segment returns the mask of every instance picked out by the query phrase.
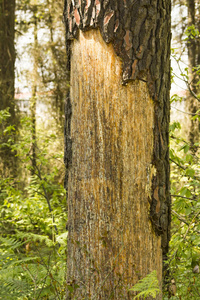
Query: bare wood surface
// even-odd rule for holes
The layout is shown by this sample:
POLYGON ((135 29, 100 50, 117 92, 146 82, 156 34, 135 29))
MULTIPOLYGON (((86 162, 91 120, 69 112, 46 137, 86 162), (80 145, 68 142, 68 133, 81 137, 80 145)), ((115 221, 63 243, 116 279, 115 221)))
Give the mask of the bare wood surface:
MULTIPOLYGON (((152 164, 154 140, 154 103, 149 94, 146 82, 136 80, 124 86, 121 84, 122 62, 116 55, 112 45, 105 44, 98 29, 82 33, 80 30, 79 39, 72 42, 71 49, 71 59, 70 104, 72 112, 70 130, 72 147, 71 162, 68 166, 68 199, 69 217, 68 228, 69 232, 68 247, 68 284, 77 283, 79 287, 75 294, 80 300, 83 295, 87 299, 131 299, 127 289, 150 272, 156 269, 161 283, 162 275, 162 260, 161 237, 156 235, 153 229, 149 217, 152 178, 156 175, 156 169, 152 164)), ((155 208, 159 211, 160 201, 155 208)))

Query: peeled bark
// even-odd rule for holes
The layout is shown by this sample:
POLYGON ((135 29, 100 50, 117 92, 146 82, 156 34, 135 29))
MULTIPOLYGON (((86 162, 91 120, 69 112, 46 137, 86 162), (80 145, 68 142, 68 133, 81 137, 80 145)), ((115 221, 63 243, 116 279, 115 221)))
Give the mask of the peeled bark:
MULTIPOLYGON (((108 14, 108 9, 103 7, 99 17, 93 13, 91 23, 91 13, 86 18, 86 8, 77 5, 73 6, 69 0, 64 13, 68 40, 67 46, 69 62, 68 69, 70 76, 70 89, 66 105, 65 148, 66 184, 68 203, 68 245, 67 278, 69 290, 67 294, 67 299, 132 299, 132 295, 127 289, 152 271, 156 269, 161 287, 162 283, 162 261, 168 250, 170 219, 169 175, 168 146, 169 102, 170 77, 169 73, 170 19, 170 1, 164 1, 151 4, 147 1, 136 2, 134 11, 134 2, 131 7, 127 7, 119 1, 115 1, 114 13, 108 14), (143 21, 148 24, 144 35, 141 23, 141 15, 138 11, 145 12, 143 21), (129 39, 125 30, 132 23, 139 28, 136 32, 129 30, 129 39), (123 12, 122 5, 129 14, 129 21, 117 9, 123 12), (117 35, 111 31, 117 24, 121 31, 117 35), (144 46, 144 51, 135 59, 134 54, 142 49, 140 43, 144 46), (151 33, 144 43, 148 25, 151 33), (138 38, 138 47, 134 48, 135 43, 128 42, 138 38), (119 21, 116 16, 109 25, 112 15, 121 17, 119 21), (115 49, 119 41, 121 46, 120 51, 115 49), (151 9, 155 14, 151 19, 151 9), (128 53, 133 55, 127 59, 128 53), (77 18, 77 8, 79 13, 77 18)), ((96 2, 96 13, 101 6, 96 2)), ((160 294, 156 299, 162 299, 160 294)), ((108 6, 113 4, 107 1, 108 6)), ((88 11, 93 9, 87 7, 88 11)), ((95 5, 92 1, 91 6, 95 5)))

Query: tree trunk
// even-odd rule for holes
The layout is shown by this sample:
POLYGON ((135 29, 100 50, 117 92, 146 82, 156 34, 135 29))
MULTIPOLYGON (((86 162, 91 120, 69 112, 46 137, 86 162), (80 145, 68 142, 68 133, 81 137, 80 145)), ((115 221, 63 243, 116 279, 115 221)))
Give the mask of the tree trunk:
MULTIPOLYGON (((67 299, 132 299, 133 294, 127 290, 152 271, 156 269, 160 285, 162 285, 162 260, 168 250, 170 217, 168 139, 170 72, 169 60, 170 46, 170 1, 155 1, 154 5, 150 5, 148 1, 134 2, 131 7, 116 1, 117 8, 108 7, 111 3, 107 0, 107 9, 96 2, 95 11, 90 7, 75 6, 69 1, 66 5, 64 13, 68 40, 67 46, 69 63, 70 89, 66 105, 65 147, 66 181, 68 204, 68 241, 67 282, 68 288, 67 299)), ((162 299, 160 294, 156 299, 162 299)))
MULTIPOLYGON (((190 36, 187 43, 188 54, 189 72, 189 80, 190 90, 188 92, 186 103, 189 112, 193 114, 193 117, 197 113, 200 108, 199 102, 195 99, 194 94, 198 96, 199 88, 199 81, 200 77, 196 69, 200 62, 200 43, 199 39, 194 37, 190 36)), ((191 144, 193 153, 195 153, 199 147, 194 144, 199 142, 199 135, 200 127, 199 118, 193 119, 195 118, 191 118, 189 122, 189 140, 191 144)), ((198 13, 196 5, 194 0, 187 0, 188 18, 188 27, 195 26, 195 28, 200 30, 200 25, 199 27, 200 22, 198 19, 198 13)))
MULTIPOLYGON (((54 82, 54 102, 52 106, 53 111, 56 111, 56 118, 57 124, 61 125, 63 128, 64 102, 64 93, 61 85, 61 81, 59 75, 59 65, 58 63, 60 58, 56 50, 55 33, 54 27, 53 20, 54 19, 53 12, 58 4, 53 1, 52 2, 48 0, 47 0, 48 10, 49 10, 48 23, 48 28, 50 36, 50 48, 52 55, 53 60, 52 61, 53 66, 54 82)), ((64 81, 64 78, 61 79, 64 81)))
POLYGON ((32 165, 31 174, 34 175, 36 171, 37 160, 36 155, 37 142, 36 141, 36 116, 37 96, 37 87, 38 71, 37 73, 38 65, 38 61, 37 63, 38 57, 38 52, 37 54, 38 48, 38 30, 37 25, 38 27, 37 14, 37 6, 36 4, 33 8, 34 28, 34 43, 33 48, 34 46, 33 57, 34 60, 33 65, 33 71, 32 90, 32 96, 30 101, 31 121, 31 126, 32 142, 31 149, 32 147, 31 159, 32 165))
MULTIPOLYGON (((14 66, 15 60, 14 37, 15 8, 15 0, 1 0, 0 5, 0 110, 9 109, 11 116, 4 125, 3 130, 8 126, 13 125, 17 125, 16 118, 14 99, 14 66)), ((16 173, 16 162, 15 153, 11 152, 11 148, 6 145, 11 137, 12 136, 4 135, 4 140, 0 142, 6 144, 0 148, 0 169, 1 171, 0 176, 14 176, 16 173)))

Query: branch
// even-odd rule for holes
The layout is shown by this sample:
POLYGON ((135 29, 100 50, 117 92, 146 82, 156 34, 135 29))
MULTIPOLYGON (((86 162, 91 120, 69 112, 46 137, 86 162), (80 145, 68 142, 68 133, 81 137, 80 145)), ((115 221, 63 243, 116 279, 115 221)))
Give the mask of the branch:
POLYGON ((186 232, 183 238, 185 240, 186 237, 190 228, 192 225, 196 217, 200 214, 200 210, 199 210, 196 215, 195 215, 190 223, 186 232))
POLYGON ((171 105, 171 108, 176 109, 176 110, 185 114, 196 116, 200 116, 200 114, 195 113, 191 113, 183 111, 171 105))
POLYGON ((184 81, 186 84, 190 92, 195 99, 199 102, 200 102, 200 98, 198 98, 198 97, 192 90, 189 83, 185 80, 184 81))
POLYGON ((187 197, 179 195, 175 195, 171 194, 171 196, 176 197, 184 198, 190 200, 190 201, 194 201, 198 202, 199 201, 192 198, 187 197))
MULTIPOLYGON (((184 166, 180 165, 176 162, 170 158, 169 160, 171 161, 180 168, 186 171, 188 168, 186 167, 182 167, 184 166)), ((185 176, 189 177, 190 178, 194 179, 198 181, 200 181, 200 178, 199 178, 195 176, 190 176, 185 174, 185 176)))
POLYGON ((188 224, 176 211, 172 210, 172 213, 176 215, 180 221, 181 221, 187 225, 189 226, 189 222, 188 224))
MULTIPOLYGON (((200 102, 200 98, 198 98, 198 97, 192 89, 191 90, 190 83, 189 84, 188 80, 185 79, 185 75, 184 75, 182 80, 184 81, 189 91, 195 99, 199 102, 200 102)), ((180 66, 179 61, 177 61, 178 67, 181 73, 183 74, 182 70, 180 66)))
POLYGON ((180 168, 184 170, 186 170, 186 168, 180 165, 176 162, 170 158, 169 160, 179 167, 180 168))
MULTIPOLYGON (((55 221, 51 206, 50 202, 46 189, 43 184, 41 184, 42 190, 43 188, 44 195, 43 195, 45 198, 47 202, 49 209, 49 210, 52 214, 53 225, 57 234, 58 234, 58 230, 56 224, 55 226, 55 221)), ((37 163, 36 165, 37 172, 38 173, 34 172, 37 177, 38 175, 38 177, 41 181, 46 179, 43 179, 39 168, 38 167, 37 163)))

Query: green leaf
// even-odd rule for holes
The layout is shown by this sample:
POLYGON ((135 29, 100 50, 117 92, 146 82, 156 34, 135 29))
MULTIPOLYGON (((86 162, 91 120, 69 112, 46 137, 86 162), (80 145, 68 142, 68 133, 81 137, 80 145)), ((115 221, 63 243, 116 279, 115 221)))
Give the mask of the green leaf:
POLYGON ((192 177, 194 177, 195 173, 195 170, 193 169, 187 169, 186 171, 186 175, 192 177))
POLYGON ((184 149, 184 153, 187 153, 188 152, 190 148, 189 145, 185 145, 184 149))
POLYGON ((72 286, 71 285, 67 285, 67 288, 72 294, 74 290, 72 286))

